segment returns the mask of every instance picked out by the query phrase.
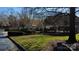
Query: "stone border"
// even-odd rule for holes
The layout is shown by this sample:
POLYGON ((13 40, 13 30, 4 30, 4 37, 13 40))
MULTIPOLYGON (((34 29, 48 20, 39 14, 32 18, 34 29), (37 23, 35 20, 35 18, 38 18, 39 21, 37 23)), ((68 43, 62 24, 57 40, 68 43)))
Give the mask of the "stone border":
POLYGON ((13 40, 12 38, 8 37, 19 49, 21 51, 26 51, 26 49, 24 48, 13 40))

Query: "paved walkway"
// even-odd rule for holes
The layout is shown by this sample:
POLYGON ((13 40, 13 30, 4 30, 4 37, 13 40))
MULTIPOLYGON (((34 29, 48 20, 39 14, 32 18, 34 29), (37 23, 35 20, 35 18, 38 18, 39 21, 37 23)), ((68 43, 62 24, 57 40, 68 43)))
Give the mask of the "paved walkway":
POLYGON ((0 51, 18 51, 19 50, 15 45, 15 44, 11 42, 8 38, 0 38, 0 51))

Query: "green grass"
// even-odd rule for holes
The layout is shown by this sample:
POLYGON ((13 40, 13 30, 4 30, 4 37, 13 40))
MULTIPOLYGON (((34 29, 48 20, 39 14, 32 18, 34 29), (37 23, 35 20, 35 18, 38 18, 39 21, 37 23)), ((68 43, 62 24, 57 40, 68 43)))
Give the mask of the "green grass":
POLYGON ((76 38, 78 42, 79 40, 79 34, 76 34, 76 38))
MULTIPOLYGON (((17 36, 11 37, 12 39, 23 47, 27 50, 32 51, 37 51, 42 50, 46 47, 48 47, 45 45, 50 44, 48 42, 55 40, 67 40, 68 38, 68 36, 56 36, 42 35, 27 35, 23 36, 17 36)), ((79 40, 79 34, 76 35, 77 40, 79 40)))

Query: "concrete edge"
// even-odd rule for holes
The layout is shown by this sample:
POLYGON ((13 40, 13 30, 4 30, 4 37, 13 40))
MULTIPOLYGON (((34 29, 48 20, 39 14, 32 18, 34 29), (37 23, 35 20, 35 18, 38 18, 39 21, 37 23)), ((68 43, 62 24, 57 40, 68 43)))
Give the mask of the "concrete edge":
POLYGON ((24 48, 12 39, 13 38, 8 37, 17 47, 17 49, 18 47, 20 51, 26 51, 26 49, 24 48))

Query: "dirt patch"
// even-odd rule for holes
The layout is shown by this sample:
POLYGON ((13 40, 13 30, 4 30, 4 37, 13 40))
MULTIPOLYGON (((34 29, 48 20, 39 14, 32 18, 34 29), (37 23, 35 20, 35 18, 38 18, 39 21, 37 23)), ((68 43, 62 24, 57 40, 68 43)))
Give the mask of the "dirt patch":
POLYGON ((46 51, 54 51, 54 48, 57 47, 57 43, 65 43, 65 40, 53 40, 49 42, 48 43, 44 48, 43 50, 46 51))
POLYGON ((44 50, 47 51, 79 51, 79 42, 77 42, 72 44, 68 44, 65 40, 54 40, 56 41, 52 41, 48 42, 49 43, 45 46, 44 50))

